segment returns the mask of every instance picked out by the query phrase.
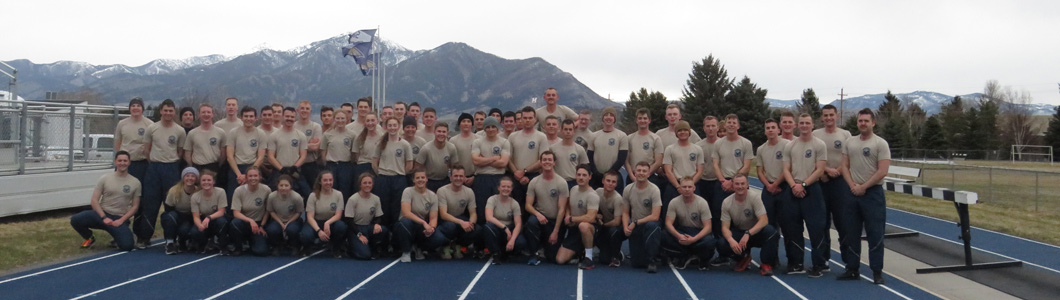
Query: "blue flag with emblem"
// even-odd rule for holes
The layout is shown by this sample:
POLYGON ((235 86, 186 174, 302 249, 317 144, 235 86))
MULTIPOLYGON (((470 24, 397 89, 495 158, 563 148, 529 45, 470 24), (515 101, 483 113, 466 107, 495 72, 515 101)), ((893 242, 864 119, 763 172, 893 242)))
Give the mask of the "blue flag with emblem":
POLYGON ((376 45, 375 35, 376 29, 370 29, 368 30, 360 30, 353 33, 348 36, 348 45, 341 47, 341 50, 344 57, 348 56, 352 56, 356 62, 363 75, 367 76, 372 75, 376 72, 376 55, 382 51, 376 45))

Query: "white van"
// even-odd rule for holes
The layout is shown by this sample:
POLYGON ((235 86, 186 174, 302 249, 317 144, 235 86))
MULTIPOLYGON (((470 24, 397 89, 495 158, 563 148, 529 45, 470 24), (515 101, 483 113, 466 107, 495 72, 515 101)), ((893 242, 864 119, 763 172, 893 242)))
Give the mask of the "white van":
POLYGON ((115 146, 113 134, 88 134, 83 137, 83 142, 84 160, 90 162, 109 162, 113 160, 115 146))

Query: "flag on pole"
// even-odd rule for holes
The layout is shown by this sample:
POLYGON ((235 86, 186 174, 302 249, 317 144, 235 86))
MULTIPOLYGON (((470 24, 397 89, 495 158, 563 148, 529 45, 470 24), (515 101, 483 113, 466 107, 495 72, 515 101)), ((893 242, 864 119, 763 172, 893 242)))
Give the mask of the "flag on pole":
POLYGON ((376 29, 369 29, 367 30, 360 30, 353 33, 348 36, 349 45, 340 47, 344 57, 348 56, 352 56, 365 76, 371 75, 376 72, 376 54, 381 53, 381 49, 375 45, 376 43, 375 37, 376 29))
POLYGON ((363 75, 367 76, 372 75, 377 71, 376 64, 376 54, 370 54, 366 56, 356 56, 354 57, 363 75))

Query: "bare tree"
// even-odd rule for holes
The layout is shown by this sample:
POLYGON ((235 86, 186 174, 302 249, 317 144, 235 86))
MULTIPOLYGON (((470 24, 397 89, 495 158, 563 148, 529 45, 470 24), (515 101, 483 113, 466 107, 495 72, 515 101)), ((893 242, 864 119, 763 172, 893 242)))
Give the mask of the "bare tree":
POLYGON ((1028 91, 1017 91, 1008 86, 1001 86, 995 79, 987 82, 986 86, 983 93, 984 100, 996 103, 1001 109, 1001 123, 1002 135, 1008 145, 1015 145, 1021 153, 1024 147, 1021 146, 1030 144, 1034 137, 1034 133, 1039 132, 1038 125, 1033 122, 1033 117, 1030 105, 1033 101, 1033 98, 1028 91))

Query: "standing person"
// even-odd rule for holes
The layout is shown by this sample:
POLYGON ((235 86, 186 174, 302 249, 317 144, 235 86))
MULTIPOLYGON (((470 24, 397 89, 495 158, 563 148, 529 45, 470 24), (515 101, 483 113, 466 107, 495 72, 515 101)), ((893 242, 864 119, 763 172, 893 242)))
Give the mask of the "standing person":
POLYGON ((796 122, 794 113, 790 111, 783 111, 781 114, 779 123, 781 132, 780 137, 785 140, 792 141, 796 138, 795 134, 796 122))
POLYGON ((416 135, 416 129, 417 124, 414 118, 410 116, 406 116, 402 122, 403 131, 402 132, 402 139, 408 142, 410 146, 411 150, 411 158, 414 160, 419 154, 420 150, 427 142, 426 140, 416 135))
POLYGON ((370 173, 362 173, 358 179, 359 191, 348 198, 344 211, 348 228, 348 255, 356 259, 365 260, 373 259, 384 250, 389 241, 389 232, 386 226, 380 224, 383 213, 379 197, 371 193, 374 183, 374 176, 370 173))
POLYGON ((117 150, 114 161, 115 172, 103 175, 97 182, 90 200, 91 209, 83 211, 71 217, 70 223, 73 228, 84 240, 81 244, 81 248, 90 248, 96 240, 91 229, 102 229, 112 236, 118 248, 123 251, 131 251, 134 246, 134 238, 127 222, 137 211, 140 203, 141 187, 139 180, 129 174, 130 154, 123 150, 117 150))
MULTIPOLYGON (((496 119, 490 117, 484 122, 486 137, 474 140, 471 149, 471 158, 476 168, 475 181, 472 185, 476 201, 477 215, 485 216, 485 205, 488 198, 497 193, 496 189, 499 185, 499 180, 504 176, 505 168, 510 162, 511 146, 507 140, 499 136, 496 119)), ((485 218, 478 218, 478 224, 485 224, 485 218)))
POLYGON ((238 114, 240 111, 238 104, 238 99, 234 97, 228 97, 225 101, 225 118, 214 122, 214 126, 220 128, 226 133, 236 128, 239 128, 244 126, 243 122, 238 114))
POLYGON ((556 264, 564 264, 584 249, 583 259, 579 260, 578 268, 588 270, 594 269, 595 265, 593 258, 594 238, 598 229, 596 225, 600 201, 599 195, 589 186, 591 175, 590 167, 586 164, 582 164, 577 167, 577 185, 569 190, 570 199, 565 217, 561 222, 570 227, 556 255, 556 264))
MULTIPOLYGON (((323 129, 321 125, 315 122, 311 121, 312 105, 308 100, 301 100, 298 105, 297 110, 298 121, 293 124, 294 130, 304 134, 306 138, 306 152, 304 161, 298 167, 299 173, 304 176, 302 180, 307 183, 306 186, 309 186, 308 182, 315 180, 323 166, 320 154, 323 129)), ((302 194, 304 198, 307 194, 302 194)))
POLYGON ((622 224, 624 224, 624 233, 628 237, 631 261, 632 266, 636 268, 647 267, 647 273, 657 273, 658 258, 663 232, 660 232, 659 218, 662 204, 658 187, 648 181, 651 166, 648 162, 640 161, 634 169, 635 182, 626 186, 622 194, 623 200, 622 224))
POLYGON ((340 111, 344 112, 348 118, 352 121, 354 117, 354 107, 353 103, 345 102, 340 105, 340 111))
POLYGON ((375 115, 373 111, 372 112, 370 100, 366 98, 359 98, 356 104, 357 112, 357 116, 355 120, 351 118, 347 128, 348 129, 355 133, 361 133, 365 127, 366 123, 366 119, 369 114, 375 115))
MULTIPOLYGON (((379 155, 379 148, 376 146, 380 144, 384 134, 378 125, 378 120, 376 114, 368 114, 364 117, 365 125, 358 134, 352 150, 354 155, 351 159, 356 162, 353 174, 355 178, 360 178, 361 174, 370 173, 374 176, 375 172, 372 166, 379 155)), ((354 186, 354 192, 359 191, 359 186, 354 186)))
MULTIPOLYGON (((638 131, 628 135, 626 139, 628 143, 629 154, 625 164, 626 171, 634 170, 636 165, 642 162, 648 163, 649 167, 649 181, 657 186, 661 185, 661 178, 657 175, 660 171, 662 167, 664 146, 659 136, 649 130, 649 126, 651 122, 649 109, 641 108, 636 111, 636 122, 638 127, 638 131)), ((635 175, 631 171, 628 182, 632 182, 636 181, 635 175)))
MULTIPOLYGON (((531 180, 540 174, 541 165, 538 157, 549 149, 547 138, 544 134, 536 130, 534 125, 537 120, 534 109, 528 106, 522 109, 522 116, 523 130, 510 134, 508 140, 511 144, 511 158, 508 166, 514 177, 515 183, 513 194, 516 200, 525 206, 528 185, 531 180)), ((534 249, 534 237, 529 237, 530 245, 534 249)), ((526 213, 532 213, 528 208, 526 213)))
POLYGON ((512 132, 514 132, 523 130, 523 123, 522 112, 521 110, 517 110, 514 112, 515 116, 515 131, 512 132))
POLYGON ((325 132, 331 129, 334 124, 334 114, 335 112, 333 108, 329 106, 322 106, 320 110, 319 115, 321 121, 320 126, 321 124, 321 133, 325 132))
MULTIPOLYGON (((575 142, 585 148, 589 150, 589 144, 592 139, 592 137, 595 132, 588 129, 591 122, 592 114, 590 110, 584 109, 579 112, 577 119, 575 121, 576 127, 575 142)), ((613 115, 615 111, 613 107, 606 107, 603 111, 606 116, 609 109, 613 115)), ((606 121, 604 126, 606 127, 606 121)))
POLYGON ((277 181, 277 190, 272 192, 268 195, 266 211, 270 218, 264 228, 273 255, 278 255, 281 247, 287 246, 289 254, 296 255, 305 252, 300 249, 301 243, 300 235, 305 225, 301 217, 305 210, 305 202, 301 196, 292 191, 292 177, 282 174, 277 181))
POLYGON ((196 127, 195 122, 195 118, 196 118, 194 109, 190 107, 184 107, 180 109, 180 125, 184 130, 186 134, 196 127))
MULTIPOLYGON (((681 107, 675 104, 670 104, 666 107, 665 114, 665 118, 668 123, 668 127, 659 130, 655 132, 661 139, 664 147, 677 143, 678 139, 676 135, 677 131, 676 127, 682 120, 681 107)), ((698 143, 701 139, 696 132, 692 131, 688 140, 692 143, 698 143)))
MULTIPOLYGON (((458 118, 459 133, 448 140, 456 147, 458 155, 455 163, 459 164, 464 168, 468 175, 472 175, 477 174, 477 169, 473 159, 472 149, 474 143, 479 137, 472 132, 473 124, 473 117, 467 113, 462 113, 458 118)), ((473 186, 475 180, 475 176, 469 176, 465 185, 473 186)))
MULTIPOLYGON (((421 129, 416 132, 415 134, 426 141, 431 141, 435 139, 436 131, 437 114, 435 108, 429 107, 424 109, 421 119, 423 123, 419 125, 421 129)), ((448 130, 448 125, 447 128, 447 132, 448 130)), ((448 137, 448 132, 447 133, 447 137, 448 137)))
POLYGON ((460 166, 459 155, 456 146, 452 143, 448 141, 448 125, 443 122, 431 125, 434 132, 431 136, 431 141, 422 147, 415 158, 414 168, 422 168, 427 171, 428 179, 428 190, 437 191, 441 187, 450 183, 448 175, 450 167, 460 166))
POLYGON ((677 143, 666 147, 664 151, 663 165, 668 182, 662 196, 663 201, 662 211, 667 211, 669 201, 679 196, 678 189, 680 185, 680 179, 686 177, 690 177, 698 182, 703 172, 703 166, 702 149, 689 140, 692 131, 686 121, 679 121, 676 128, 677 143))
MULTIPOLYGON (((785 246, 788 264, 785 274, 798 274, 805 273, 802 257, 804 241, 802 237, 802 223, 796 224, 798 236, 790 236, 783 219, 787 209, 792 209, 791 187, 786 180, 784 166, 789 154, 786 149, 790 141, 778 137, 780 130, 775 119, 769 118, 764 123, 765 134, 767 141, 758 147, 755 159, 758 177, 762 184, 761 198, 767 214, 769 224, 783 233, 785 237, 785 246)), ((761 254, 763 262, 771 267, 779 267, 776 261, 777 252, 767 253, 763 250, 761 254)))
POLYGON ((615 190, 621 176, 617 171, 609 171, 603 175, 602 183, 603 187, 595 189, 600 199, 598 223, 600 229, 595 237, 594 242, 600 250, 599 262, 608 262, 610 267, 619 267, 624 257, 621 251, 621 246, 626 237, 623 232, 624 226, 622 222, 622 213, 625 209, 622 195, 615 190))
MULTIPOLYGON (((313 192, 306 201, 306 225, 302 227, 300 238, 304 251, 320 242, 328 243, 327 248, 336 259, 344 256, 345 252, 342 248, 345 242, 347 227, 346 223, 341 221, 343 215, 344 204, 341 192, 333 188, 334 184, 334 176, 328 171, 322 171, 315 182, 313 192)), ((307 251, 303 252, 303 256, 308 255, 307 251)))
POLYGON ((394 108, 391 106, 385 106, 381 108, 380 116, 379 114, 380 119, 385 120, 391 118, 395 116, 394 108))
POLYGON ((492 117, 501 122, 503 113, 499 108, 493 107, 495 108, 491 108, 488 112, 487 117, 492 117))
POLYGON ((411 252, 415 251, 417 260, 423 260, 425 255, 418 249, 426 249, 433 252, 440 247, 447 244, 449 240, 440 232, 436 230, 438 223, 438 202, 437 195, 426 188, 426 174, 424 170, 417 170, 413 173, 414 186, 405 188, 401 195, 400 218, 394 225, 394 243, 396 247, 402 254, 399 260, 403 262, 411 262, 411 252), (420 247, 414 249, 414 245, 420 247))
POLYGON ((283 111, 285 110, 285 106, 279 103, 274 102, 270 105, 273 112, 272 126, 277 129, 282 128, 285 118, 283 115, 283 111))
MULTIPOLYGON (((711 153, 715 171, 718 182, 714 189, 714 193, 711 198, 710 204, 720 206, 725 198, 732 194, 734 190, 732 179, 736 174, 747 174, 751 166, 751 161, 755 158, 751 142, 739 135, 738 131, 740 126, 737 114, 728 114, 725 118, 726 137, 715 142, 715 151, 711 153)), ((721 228, 720 214, 714 217, 714 227, 721 228)), ((716 233, 716 238, 720 238, 721 231, 716 233)), ((718 259, 725 259, 720 255, 718 259)))
POLYGON ((550 261, 555 261, 556 255, 560 247, 560 243, 567 233, 563 226, 562 217, 566 214, 569 192, 566 182, 554 173, 555 155, 550 151, 546 151, 540 155, 541 175, 530 181, 527 190, 525 208, 529 216, 526 222, 526 227, 528 238, 528 247, 531 257, 527 264, 534 265, 539 264, 541 259, 546 259, 550 261))
POLYGON ((229 131, 226 138, 226 148, 227 162, 230 170, 228 174, 229 179, 226 189, 226 194, 230 197, 236 188, 247 181, 245 173, 250 166, 261 167, 265 162, 265 155, 267 146, 270 140, 269 136, 264 130, 254 127, 256 111, 251 107, 247 106, 242 108, 240 112, 242 125, 229 131))
MULTIPOLYGON (((581 144, 577 141, 580 134, 585 136, 586 150, 590 165, 593 166, 593 177, 589 184, 596 188, 602 187, 602 175, 612 170, 618 173, 627 160, 629 144, 626 140, 627 134, 614 126, 617 118, 617 113, 613 107, 608 107, 603 109, 602 121, 603 129, 594 133, 587 130, 575 133, 575 142, 581 144)), ((583 130, 581 123, 588 127, 588 110, 579 115, 579 131, 583 130)), ((617 184, 624 186, 622 177, 617 184)))
POLYGON ((328 169, 331 171, 335 179, 335 186, 342 194, 344 199, 354 193, 355 176, 354 178, 354 162, 352 161, 353 145, 357 138, 356 133, 346 127, 348 120, 347 116, 345 112, 340 111, 335 113, 334 119, 334 123, 330 130, 324 131, 322 142, 322 155, 326 161, 328 169))
MULTIPOLYGON (((414 135, 418 134, 418 132, 422 131, 427 128, 424 123, 419 123, 423 121, 421 121, 421 108, 419 102, 413 102, 408 105, 408 110, 405 117, 412 117, 417 127, 413 132, 414 135)), ((422 138, 425 140, 430 140, 427 138, 422 138)))
POLYGON ((269 187, 260 183, 261 179, 259 168, 249 167, 246 173, 247 183, 238 187, 233 196, 231 209, 234 217, 228 231, 228 235, 235 249, 221 248, 221 255, 241 256, 243 250, 244 242, 249 239, 251 253, 259 256, 266 255, 268 251, 266 232, 264 227, 268 219, 266 201, 271 191, 269 187))
POLYGON ((114 134, 115 154, 119 151, 126 151, 131 155, 131 159, 128 173, 140 181, 144 181, 148 164, 147 155, 148 152, 144 145, 148 143, 146 134, 147 128, 155 122, 143 116, 144 105, 143 101, 139 96, 130 100, 128 107, 131 116, 118 122, 114 134))
MULTIPOLYGON (((187 136, 183 145, 184 153, 184 158, 188 165, 194 167, 200 171, 209 170, 215 174, 227 174, 221 172, 221 167, 224 163, 227 157, 226 150, 226 140, 227 132, 223 129, 212 124, 213 114, 213 108, 208 104, 204 103, 199 106, 199 115, 201 125, 190 131, 187 136)), ((226 181, 218 177, 223 187, 226 186, 226 181)))
POLYGON ((500 179, 497 189, 499 194, 489 197, 486 203, 485 208, 487 222, 484 228, 485 235, 483 241, 492 256, 493 264, 501 264, 507 261, 509 253, 517 253, 527 247, 527 240, 522 234, 522 213, 519 205, 510 195, 513 188, 513 182, 511 178, 505 176, 500 179))
MULTIPOLYGON (((191 207, 191 202, 192 195, 199 190, 198 184, 199 176, 199 171, 191 166, 183 170, 181 176, 182 180, 176 184, 168 191, 164 205, 167 211, 162 213, 160 223, 162 227, 165 240, 165 254, 170 255, 180 252, 178 245, 183 244, 183 248, 187 248, 187 241, 192 222, 191 207)), ((212 188, 212 176, 211 178, 211 190, 212 188)))
POLYGON ((507 139, 511 133, 521 130, 517 127, 518 121, 515 113, 510 111, 506 111, 502 116, 502 122, 503 130, 499 131, 499 136, 507 139))
POLYGON ((281 174, 291 176, 294 181, 292 184, 295 191, 305 198, 309 193, 309 187, 305 175, 299 172, 299 168, 306 162, 307 156, 307 137, 300 131, 294 129, 296 111, 292 107, 288 107, 283 110, 284 124, 283 128, 277 130, 272 134, 268 154, 269 161, 275 170, 273 177, 277 177, 281 174))
MULTIPOLYGON (((260 125, 257 127, 267 134, 271 135, 277 128, 273 126, 274 113, 271 106, 267 105, 267 106, 262 107, 260 111, 261 119, 260 125)), ((268 146, 266 142, 266 147, 268 146)))
POLYGON ((403 192, 408 185, 406 174, 410 173, 413 163, 413 157, 411 153, 411 147, 407 141, 400 139, 400 123, 397 118, 386 119, 386 132, 376 147, 379 154, 373 164, 378 184, 374 186, 373 193, 379 196, 385 213, 384 221, 395 222, 400 213, 400 203, 403 192))
MULTIPOLYGON (((674 264, 679 269, 684 269, 695 260, 699 260, 699 269, 704 270, 708 266, 708 262, 713 257, 716 241, 711 233, 712 229, 711 214, 708 204, 705 199, 694 193, 696 180, 686 176, 679 181, 680 196, 671 200, 666 217, 665 226, 668 233, 663 240, 664 247, 675 260, 674 264)), ((769 268, 768 265, 764 265, 763 269, 769 268)))
MULTIPOLYGON (((769 223, 768 217, 761 199, 761 192, 749 190, 747 176, 741 173, 732 178, 734 193, 724 200, 722 210, 722 235, 725 242, 719 242, 718 249, 719 256, 726 256, 737 260, 738 262, 732 270, 739 272, 746 270, 752 260, 750 247, 758 247, 765 251, 776 252, 779 237, 776 231, 769 223)), ((765 276, 772 276, 772 268, 762 267, 759 272, 765 276)))
POLYGON ((810 114, 803 114, 799 117, 798 126, 800 134, 796 139, 785 146, 783 161, 783 178, 790 187, 791 196, 780 212, 783 234, 785 238, 786 250, 789 254, 789 262, 802 263, 804 253, 803 224, 810 236, 813 267, 808 272, 808 276, 814 278, 822 276, 822 272, 829 271, 827 257, 824 253, 830 251, 823 239, 827 235, 826 210, 819 179, 823 174, 827 159, 825 145, 821 140, 813 136, 814 122, 810 114))
POLYGON ((565 120, 576 120, 579 116, 571 109, 564 105, 559 105, 558 102, 559 98, 557 90, 554 88, 550 87, 545 90, 543 97, 546 103, 546 105, 537 109, 535 113, 538 122, 545 125, 545 121, 548 116, 556 116, 560 121, 565 120))
POLYGON ((480 234, 481 228, 477 223, 480 215, 478 211, 475 195, 471 188, 464 186, 465 171, 457 165, 450 170, 451 183, 442 187, 437 190, 439 217, 441 221, 438 227, 438 231, 445 235, 447 239, 454 242, 447 246, 443 246, 441 255, 443 259, 455 258, 460 260, 463 256, 462 247, 466 247, 477 241, 480 234))
POLYGON ((484 121, 486 117, 486 114, 482 111, 478 111, 474 113, 473 119, 474 131, 477 133, 482 131, 484 126, 484 121))
POLYGON ((843 247, 850 249, 849 253, 843 255, 843 260, 846 265, 846 272, 839 276, 839 280, 855 280, 861 277, 859 272, 861 247, 860 234, 864 228, 869 246, 869 260, 875 284, 884 284, 884 278, 882 274, 884 254, 884 231, 886 223, 886 201, 882 185, 882 180, 888 172, 891 160, 891 155, 888 142, 873 133, 875 122, 875 115, 870 109, 866 108, 859 111, 857 119, 859 135, 848 139, 844 144, 841 171, 850 191, 849 200, 844 211, 846 229, 843 247))
MULTIPOLYGON (((843 244, 846 225, 844 211, 844 207, 849 200, 845 194, 850 190, 840 171, 843 143, 852 136, 849 131, 840 129, 836 126, 837 108, 829 103, 822 108, 821 121, 824 127, 814 130, 813 135, 825 143, 827 151, 827 160, 824 173, 820 178, 822 191, 826 205, 826 227, 834 226, 838 234, 839 244, 843 244)), ((826 249, 830 249, 831 235, 829 230, 824 238, 826 249)), ((850 248, 840 247, 841 254, 849 252, 850 248)), ((830 259, 830 250, 826 255, 826 260, 830 259)))
POLYGON ((186 132, 173 121, 176 109, 172 100, 165 99, 160 106, 161 121, 148 127, 145 136, 146 141, 144 148, 150 161, 146 173, 146 178, 143 185, 143 199, 135 218, 133 229, 138 238, 135 246, 139 249, 143 249, 149 246, 149 241, 155 230, 155 225, 165 193, 180 180, 180 169, 179 162, 183 154, 183 150, 180 146, 184 144, 186 132))
POLYGON ((552 150, 557 158, 555 168, 556 174, 565 180, 569 189, 577 185, 575 179, 577 166, 584 164, 588 165, 590 161, 584 149, 573 141, 575 127, 574 122, 566 119, 563 123, 560 135, 561 141, 550 146, 551 152, 552 150))
MULTIPOLYGON (((705 133, 705 137, 700 142, 696 143, 703 150, 704 168, 702 177, 696 184, 696 194, 702 197, 711 203, 714 188, 717 184, 717 176, 714 167, 713 159, 711 154, 715 151, 715 142, 719 139, 718 134, 719 129, 718 125, 718 121, 716 117, 708 115, 704 117, 703 124, 703 129, 705 133)), ((712 216, 716 216, 720 214, 720 200, 718 205, 711 205, 711 212, 712 216)), ((717 231, 718 227, 712 227, 713 231, 717 231)))
POLYGON ((194 222, 188 233, 188 239, 194 251, 202 246, 203 252, 215 251, 219 248, 226 249, 228 245, 228 239, 226 231, 230 220, 226 217, 227 207, 227 196, 223 189, 216 187, 212 175, 207 172, 200 176, 200 190, 191 196, 191 220, 194 222), (216 244, 209 242, 216 237, 216 244))
POLYGON ((393 117, 397 118, 399 121, 404 119, 406 115, 407 109, 407 107, 405 103, 401 101, 397 101, 393 106, 394 113, 393 117))
POLYGON ((543 130, 545 134, 549 146, 557 144, 561 141, 559 137, 560 122, 558 118, 554 116, 548 116, 545 121, 543 126, 543 130))

